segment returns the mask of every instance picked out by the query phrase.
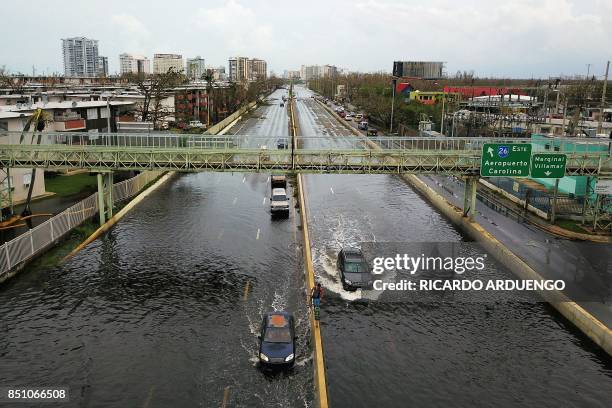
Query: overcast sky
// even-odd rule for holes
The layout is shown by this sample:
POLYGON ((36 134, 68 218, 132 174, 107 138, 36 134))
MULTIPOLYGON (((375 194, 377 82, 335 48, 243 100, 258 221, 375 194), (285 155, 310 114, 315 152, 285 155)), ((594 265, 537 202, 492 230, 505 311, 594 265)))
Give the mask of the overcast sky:
POLYGON ((181 53, 184 58, 201 55, 208 65, 227 65, 228 57, 235 55, 263 58, 268 61, 268 68, 281 75, 284 69, 299 69, 300 64, 331 64, 353 71, 391 71, 393 60, 445 60, 447 73, 453 74, 458 70, 474 70, 478 76, 545 77, 563 74, 586 74, 588 63, 592 64, 590 72, 602 77, 606 60, 612 59, 612 0, 251 0, 177 0, 171 1, 139 0, 72 1, 56 0, 52 2, 30 0, 3 2, 0 29, 0 64, 12 71, 31 73, 33 64, 38 73, 63 72, 60 38, 83 36, 99 40, 99 53, 109 57, 110 73, 118 72, 118 55, 123 52, 142 54, 152 57, 152 53, 181 53))

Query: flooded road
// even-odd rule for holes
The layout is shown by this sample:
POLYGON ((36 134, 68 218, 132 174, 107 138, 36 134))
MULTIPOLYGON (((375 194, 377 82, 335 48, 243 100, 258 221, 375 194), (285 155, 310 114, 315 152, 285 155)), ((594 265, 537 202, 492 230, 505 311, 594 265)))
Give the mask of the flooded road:
MULTIPOLYGON (((343 291, 336 265, 337 252, 344 246, 359 246, 364 242, 464 242, 462 234, 398 177, 387 175, 305 175, 315 272, 329 294, 322 307, 321 320, 331 406, 388 407, 402 406, 463 407, 516 406, 535 407, 605 406, 612 389, 612 366, 609 357, 549 307, 535 298, 498 295, 483 299, 467 292, 465 302, 443 301, 430 294, 419 301, 393 302, 363 299, 360 292, 343 291)), ((298 107, 301 135, 328 134, 332 139, 329 144, 342 146, 350 133, 310 96, 310 91, 298 88, 298 107)), ((487 271, 489 277, 513 279, 513 275, 505 269, 494 267, 487 271)))
MULTIPOLYGON (((24 385, 56 384, 70 386, 70 402, 61 406, 124 407, 203 407, 220 406, 225 398, 227 406, 238 407, 263 406, 312 406, 312 358, 308 344, 310 337, 305 305, 302 254, 293 211, 287 219, 271 220, 269 209, 269 176, 265 174, 200 173, 178 176, 151 195, 107 234, 64 265, 55 268, 26 271, 0 288, 0 330, 3 334, 0 350, 3 383, 24 385), (295 314, 298 338, 296 366, 286 374, 266 375, 257 367, 258 335, 263 314, 275 310, 287 310, 295 314)), ((286 116, 276 115, 278 104, 261 107, 243 123, 236 123, 241 134, 266 134, 270 125, 287 133, 286 116), (265 123, 271 119, 280 123, 265 123)))
MULTIPOLYGON (((269 174, 200 173, 178 176, 153 193, 100 240, 62 266, 30 268, 0 287, 0 369, 4 383, 25 386, 57 385, 70 387, 70 407, 219 407, 225 402, 227 407, 309 407, 314 405, 312 360, 300 241, 295 210, 285 219, 271 219, 269 209, 269 174), (292 371, 275 375, 264 374, 257 365, 257 336, 263 314, 275 310, 288 310, 296 315, 298 360, 292 371)), ((543 303, 506 297, 461 303, 429 299, 423 302, 386 302, 360 299, 360 293, 342 291, 335 265, 338 249, 368 241, 383 242, 464 241, 460 233, 398 177, 382 175, 305 175, 315 269, 327 292, 321 316, 330 400, 333 407, 443 406, 448 407, 522 406, 527 407, 604 406, 612 392, 610 359, 543 303)), ((275 139, 288 136, 286 108, 278 106, 283 89, 272 94, 269 102, 236 124, 231 133, 260 136, 256 141, 274 148, 275 139)), ((297 112, 302 134, 325 134, 330 143, 344 145, 345 130, 302 89, 298 88, 297 112)), ((506 270, 494 268, 487 273, 501 277, 511 276, 506 270)))

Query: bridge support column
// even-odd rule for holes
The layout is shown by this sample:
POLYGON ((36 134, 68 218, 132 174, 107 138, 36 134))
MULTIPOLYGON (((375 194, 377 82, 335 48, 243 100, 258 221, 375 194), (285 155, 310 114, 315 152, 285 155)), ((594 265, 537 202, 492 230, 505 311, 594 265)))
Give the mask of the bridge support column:
POLYGON ((464 204, 463 207, 463 216, 468 218, 469 220, 473 220, 476 209, 476 198, 477 188, 479 177, 477 176, 467 176, 465 179, 464 204))
POLYGON ((99 219, 100 225, 102 225, 113 216, 113 198, 112 194, 113 180, 113 172, 97 173, 98 195, 99 219))

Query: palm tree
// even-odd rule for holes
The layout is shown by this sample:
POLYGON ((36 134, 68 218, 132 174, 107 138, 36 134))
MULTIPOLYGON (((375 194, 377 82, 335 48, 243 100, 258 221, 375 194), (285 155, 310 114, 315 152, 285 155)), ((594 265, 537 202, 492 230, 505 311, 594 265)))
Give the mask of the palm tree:
MULTIPOLYGON (((25 125, 21 133, 19 144, 23 143, 27 133, 32 127, 32 135, 30 144, 34 144, 35 137, 37 137, 36 145, 40 145, 42 137, 42 133, 46 126, 51 120, 50 114, 39 108, 34 111, 34 112, 25 125)), ((36 174, 36 168, 32 168, 30 183, 24 209, 22 212, 22 216, 27 216, 32 215, 30 205, 36 174)))
POLYGON ((210 126, 210 107, 211 93, 213 88, 213 84, 215 81, 212 71, 208 70, 201 76, 201 79, 205 80, 207 84, 206 88, 207 90, 207 130, 210 126))

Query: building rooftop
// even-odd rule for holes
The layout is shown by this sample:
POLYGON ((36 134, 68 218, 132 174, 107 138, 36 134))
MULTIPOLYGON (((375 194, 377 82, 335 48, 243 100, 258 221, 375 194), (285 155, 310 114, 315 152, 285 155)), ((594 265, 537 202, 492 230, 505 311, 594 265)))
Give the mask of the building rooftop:
MULTIPOLYGON (((39 102, 29 105, 12 105, 0 106, 0 112, 25 112, 34 110, 39 108, 47 110, 52 109, 62 109, 83 108, 104 107, 108 104, 106 100, 101 100, 97 101, 79 101, 75 102, 71 101, 55 102, 49 102, 47 103, 39 102)), ((108 103, 112 106, 132 105, 135 102, 123 101, 111 101, 108 103)))
POLYGON ((4 111, 0 110, 0 119, 8 119, 31 116, 31 112, 16 112, 4 111))

